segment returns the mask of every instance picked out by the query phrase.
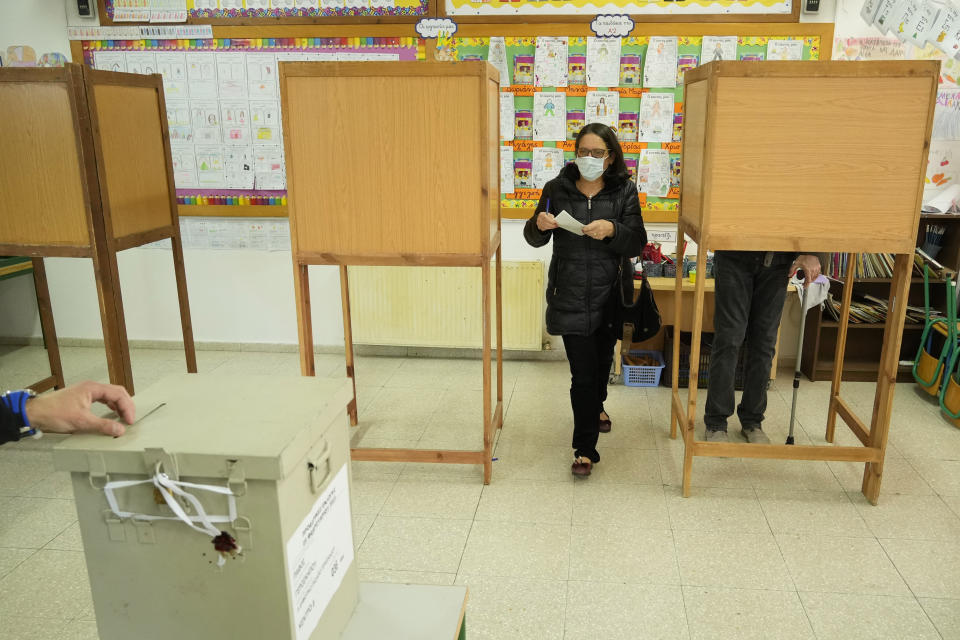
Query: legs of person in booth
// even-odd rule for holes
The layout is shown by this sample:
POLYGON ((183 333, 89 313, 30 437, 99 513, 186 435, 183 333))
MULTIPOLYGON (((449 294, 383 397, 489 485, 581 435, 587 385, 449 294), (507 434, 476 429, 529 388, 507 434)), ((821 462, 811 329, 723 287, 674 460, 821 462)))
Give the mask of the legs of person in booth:
POLYGON ((574 429, 572 445, 576 459, 572 469, 575 475, 589 475, 593 463, 599 462, 600 457, 596 447, 600 431, 600 417, 607 394, 608 378, 614 355, 613 351, 617 337, 612 327, 606 324, 589 336, 564 335, 563 340, 571 372, 570 398, 574 416, 574 429))
POLYGON ((736 409, 746 440, 752 443, 769 443, 761 428, 767 402, 767 388, 789 276, 789 264, 765 265, 761 258, 742 260, 718 251, 715 257, 715 288, 714 342, 712 346, 708 390, 704 416, 707 441, 727 441, 727 420, 735 411, 735 370, 741 345, 745 339, 748 347, 748 359, 745 365, 744 388, 740 404, 736 409))

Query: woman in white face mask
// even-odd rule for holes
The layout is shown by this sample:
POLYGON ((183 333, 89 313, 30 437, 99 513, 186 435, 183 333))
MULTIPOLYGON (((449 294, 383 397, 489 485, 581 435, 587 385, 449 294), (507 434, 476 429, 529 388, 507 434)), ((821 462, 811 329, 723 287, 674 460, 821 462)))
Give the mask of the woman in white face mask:
POLYGON ((524 234, 528 243, 536 247, 544 246, 553 238, 553 252, 548 275, 546 324, 549 334, 562 336, 571 371, 570 395, 574 420, 572 473, 586 477, 600 458, 597 448, 600 433, 612 430, 611 418, 604 410, 609 372, 620 327, 617 318, 619 309, 618 288, 621 257, 641 255, 646 242, 636 186, 630 179, 615 132, 604 124, 593 123, 584 127, 577 136, 575 148, 576 160, 563 168, 557 177, 546 184, 535 212, 525 225, 524 234), (560 227, 556 217, 565 212, 582 225, 582 235, 560 227))

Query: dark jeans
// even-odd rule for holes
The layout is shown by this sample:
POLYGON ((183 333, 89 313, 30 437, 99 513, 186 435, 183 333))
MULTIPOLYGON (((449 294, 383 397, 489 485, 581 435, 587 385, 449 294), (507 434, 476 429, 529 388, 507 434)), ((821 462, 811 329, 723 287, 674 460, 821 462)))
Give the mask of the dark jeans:
POLYGON ((607 396, 607 384, 614 355, 613 351, 617 338, 614 329, 604 324, 590 336, 570 335, 562 336, 571 372, 571 382, 570 395, 574 418, 574 430, 572 444, 574 455, 586 457, 597 463, 600 458, 596 448, 599 435, 599 416, 603 408, 603 403, 607 396))
POLYGON ((790 264, 781 261, 765 267, 761 260, 740 260, 718 251, 715 256, 715 333, 710 358, 709 384, 704 417, 707 428, 726 430, 727 420, 734 412, 735 400, 734 378, 739 349, 746 338, 748 351, 742 397, 737 412, 741 425, 753 427, 762 424, 767 404, 767 389, 789 277, 790 264))

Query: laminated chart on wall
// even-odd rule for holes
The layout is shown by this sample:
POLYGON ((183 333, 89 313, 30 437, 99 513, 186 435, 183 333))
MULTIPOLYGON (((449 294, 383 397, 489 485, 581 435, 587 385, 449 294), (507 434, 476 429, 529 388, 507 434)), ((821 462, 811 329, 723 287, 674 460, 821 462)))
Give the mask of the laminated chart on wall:
MULTIPOLYGON (((426 16, 429 12, 428 0, 173 0, 179 10, 167 22, 213 18, 223 20, 257 18, 317 18, 351 16, 426 16)), ((115 21, 127 21, 150 22, 153 18, 147 0, 104 0, 107 17, 115 21), (142 5, 138 10, 131 5, 142 5)), ((166 3, 171 0, 159 0, 166 3)))
POLYGON ((744 14, 744 21, 749 21, 749 15, 766 14, 786 15, 791 13, 793 6, 791 0, 678 0, 668 1, 620 0, 605 0, 601 2, 592 2, 588 0, 438 0, 445 3, 447 16, 489 16, 493 15, 526 16, 532 15, 557 16, 576 14, 629 14, 652 15, 687 15, 693 18, 697 15, 712 14, 744 14))
POLYGON ((492 40, 497 56, 505 56, 506 77, 501 78, 501 190, 512 183, 503 178, 512 174, 513 192, 502 191, 501 208, 531 208, 541 196, 536 184, 546 178, 546 156, 536 149, 561 149, 564 156, 554 170, 556 156, 551 158, 551 172, 574 160, 574 139, 586 123, 603 122, 615 129, 624 151, 626 164, 635 180, 640 153, 645 150, 666 149, 668 162, 657 159, 657 189, 641 193, 641 201, 646 210, 671 211, 678 210, 680 158, 683 120, 683 72, 716 57, 735 60, 746 56, 766 57, 771 40, 799 43, 785 46, 802 50, 803 59, 818 59, 821 45, 819 36, 786 38, 722 36, 709 38, 684 36, 661 38, 638 37, 606 38, 568 37, 560 43, 553 37, 538 49, 536 37, 502 37, 504 52, 499 50, 501 38, 439 38, 436 47, 450 60, 487 60, 492 40), (546 72, 567 86, 535 85, 538 52, 541 57, 539 70, 547 69, 543 56, 555 53, 546 72), (555 60, 565 53, 566 71, 558 70, 555 60), (644 75, 666 85, 662 86, 644 85, 644 75), (610 85, 589 85, 588 78, 609 81, 610 85), (550 98, 562 93, 563 104, 550 98), (503 147, 512 149, 512 158, 507 157, 503 147), (655 47, 651 57, 650 44, 653 39, 655 47), (563 121, 562 132, 556 130, 563 121))
POLYGON ((100 70, 162 74, 178 201, 201 204, 203 198, 218 197, 217 204, 247 203, 245 199, 256 198, 258 203, 283 204, 286 186, 277 63, 287 61, 424 60, 424 41, 414 38, 328 38, 82 41, 85 63, 100 70))

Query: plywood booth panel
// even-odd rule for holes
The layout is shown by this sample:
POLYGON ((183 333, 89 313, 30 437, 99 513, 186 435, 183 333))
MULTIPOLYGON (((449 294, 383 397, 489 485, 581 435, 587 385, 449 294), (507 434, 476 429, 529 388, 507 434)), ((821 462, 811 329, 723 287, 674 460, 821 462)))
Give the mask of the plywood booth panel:
POLYGON ((918 212, 918 176, 924 176, 932 101, 937 86, 937 62, 905 62, 716 62, 687 73, 687 87, 710 86, 705 103, 688 94, 686 115, 690 124, 706 119, 708 133, 702 150, 687 140, 684 171, 694 170, 701 161, 704 167, 702 183, 685 175, 682 217, 707 238, 708 249, 747 249, 798 251, 913 252, 918 212))
POLYGON ((294 249, 302 253, 320 253, 336 256, 483 255, 486 235, 495 233, 498 215, 489 200, 497 198, 497 158, 489 158, 498 134, 495 72, 484 63, 280 63, 294 249))
POLYGON ((98 150, 102 160, 101 183, 105 183, 105 190, 114 236, 119 238, 168 226, 173 223, 169 174, 171 169, 164 145, 166 113, 163 107, 161 76, 144 76, 106 72, 88 71, 94 117, 99 124, 98 150))
POLYGON ((88 247, 91 243, 88 228, 88 213, 82 178, 82 161, 75 123, 75 101, 71 93, 74 89, 68 73, 61 69, 6 69, 0 77, 0 137, 3 159, 0 163, 0 216, 0 244, 88 247))

